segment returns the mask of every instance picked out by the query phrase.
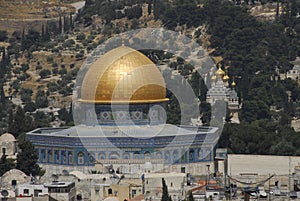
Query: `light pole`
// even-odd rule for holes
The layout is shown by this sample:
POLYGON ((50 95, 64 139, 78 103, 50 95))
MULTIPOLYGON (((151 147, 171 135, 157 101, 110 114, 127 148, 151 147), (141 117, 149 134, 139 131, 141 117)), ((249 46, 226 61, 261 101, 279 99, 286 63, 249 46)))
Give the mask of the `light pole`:
POLYGON ((207 175, 206 188, 207 189, 210 178, 209 174, 210 176, 210 165, 209 164, 205 165, 207 166, 207 172, 208 170, 207 175))

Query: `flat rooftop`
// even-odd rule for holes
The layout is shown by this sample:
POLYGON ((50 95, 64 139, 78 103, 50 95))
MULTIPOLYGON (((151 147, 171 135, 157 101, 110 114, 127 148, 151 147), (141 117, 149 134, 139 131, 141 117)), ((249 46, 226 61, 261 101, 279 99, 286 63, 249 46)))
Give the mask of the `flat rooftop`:
POLYGON ((120 138, 125 137, 138 137, 142 138, 157 137, 178 136, 182 136, 204 134, 215 134, 219 128, 215 127, 206 127, 184 126, 177 126, 169 124, 163 124, 159 125, 140 125, 118 126, 92 126, 80 125, 72 127, 50 128, 39 128, 34 130, 27 133, 27 135, 62 137, 116 137, 120 138))

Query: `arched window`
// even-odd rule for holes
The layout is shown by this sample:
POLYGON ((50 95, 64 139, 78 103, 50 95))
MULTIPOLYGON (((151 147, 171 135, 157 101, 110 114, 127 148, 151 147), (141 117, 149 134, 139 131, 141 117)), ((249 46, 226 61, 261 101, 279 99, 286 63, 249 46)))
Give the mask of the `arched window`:
POLYGON ((189 161, 192 162, 194 161, 194 151, 192 148, 189 152, 189 161))
POLYGON ((173 153, 173 162, 178 162, 179 156, 179 154, 177 150, 176 149, 173 153))
POLYGON ((79 152, 78 155, 78 159, 77 163, 80 164, 84 164, 84 153, 83 152, 79 152))
POLYGON ((59 151, 57 150, 54 152, 55 156, 55 162, 58 163, 60 159, 59 155, 59 151))
POLYGON ((69 164, 73 164, 73 156, 72 152, 69 152, 68 155, 69 164))
POLYGON ((101 160, 107 159, 106 158, 106 154, 104 152, 100 152, 98 155, 98 159, 101 160))
POLYGON ((122 158, 125 159, 130 159, 130 154, 128 153, 123 153, 122 158))
POLYGON ((135 153, 134 151, 134 159, 139 159, 140 157, 140 152, 136 151, 135 153))
POLYGON ((150 153, 151 152, 147 151, 144 153, 145 159, 150 159, 150 153))
POLYGON ((119 159, 119 154, 116 152, 112 152, 111 154, 110 152, 109 159, 119 159))
POLYGON ((169 151, 165 151, 165 155, 164 153, 165 157, 164 156, 165 160, 165 161, 170 162, 170 155, 169 151))

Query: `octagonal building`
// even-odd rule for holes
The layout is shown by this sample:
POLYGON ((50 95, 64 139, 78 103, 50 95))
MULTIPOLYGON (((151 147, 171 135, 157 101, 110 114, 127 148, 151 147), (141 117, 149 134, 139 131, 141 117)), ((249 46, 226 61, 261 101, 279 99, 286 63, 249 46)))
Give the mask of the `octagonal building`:
POLYGON ((166 84, 157 66, 145 55, 138 51, 126 46, 121 46, 108 52, 94 61, 89 67, 78 90, 78 97, 74 103, 73 115, 76 126, 59 128, 39 128, 26 134, 27 139, 33 143, 39 154, 39 164, 50 174, 76 170, 86 172, 93 170, 100 172, 105 172, 107 168, 112 166, 120 172, 125 173, 176 171, 177 172, 187 172, 193 174, 205 174, 207 170, 206 165, 213 163, 215 146, 218 139, 218 128, 212 127, 196 127, 185 125, 173 125, 165 123, 167 117, 165 109, 169 99, 166 96, 166 84))

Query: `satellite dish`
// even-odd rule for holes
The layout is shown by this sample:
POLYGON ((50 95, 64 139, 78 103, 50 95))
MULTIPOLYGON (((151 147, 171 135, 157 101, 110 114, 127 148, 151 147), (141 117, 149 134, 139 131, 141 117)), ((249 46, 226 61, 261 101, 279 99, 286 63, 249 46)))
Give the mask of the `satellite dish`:
POLYGON ((1 194, 3 197, 7 197, 9 194, 7 190, 3 190, 2 189, 1 194))

